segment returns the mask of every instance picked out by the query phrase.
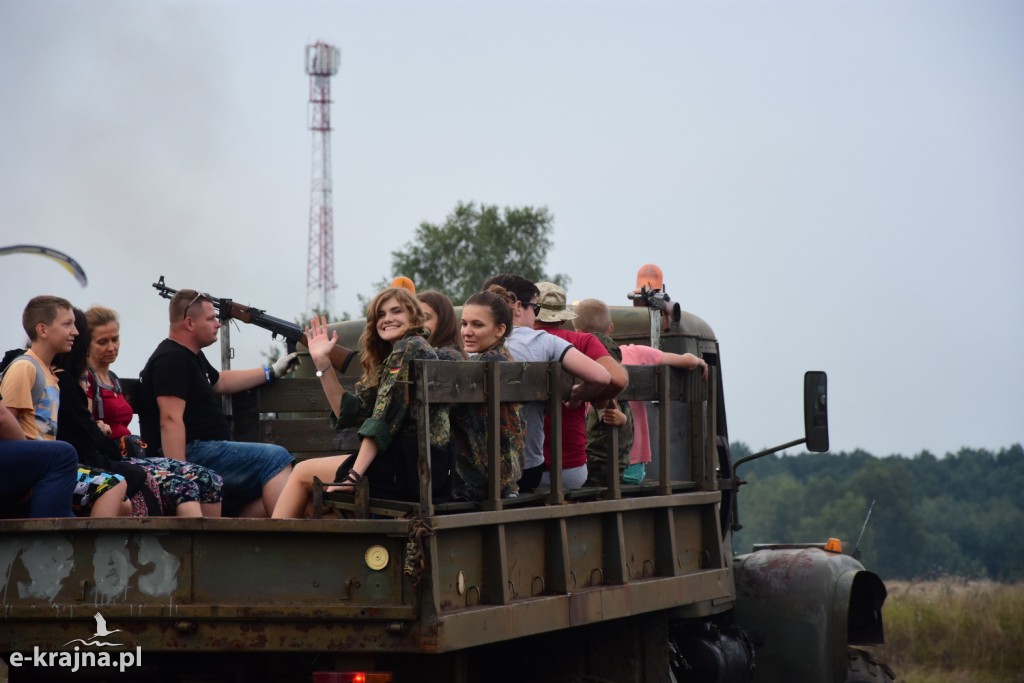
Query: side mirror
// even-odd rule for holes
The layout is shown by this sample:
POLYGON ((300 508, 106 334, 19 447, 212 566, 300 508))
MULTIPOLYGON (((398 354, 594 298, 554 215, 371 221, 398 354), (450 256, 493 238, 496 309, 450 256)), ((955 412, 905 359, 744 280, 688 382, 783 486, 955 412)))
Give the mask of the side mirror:
POLYGON ((822 371, 809 371, 805 373, 804 386, 804 405, 806 446, 808 451, 815 452, 825 452, 829 450, 827 403, 827 374, 822 371))

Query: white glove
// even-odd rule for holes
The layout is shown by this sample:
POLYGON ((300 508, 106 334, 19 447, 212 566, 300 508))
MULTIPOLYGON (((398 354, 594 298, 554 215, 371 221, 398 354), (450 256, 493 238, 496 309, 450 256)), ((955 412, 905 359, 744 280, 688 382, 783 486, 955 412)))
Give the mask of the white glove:
POLYGON ((290 373, 297 367, 299 360, 297 352, 292 352, 278 359, 271 367, 272 374, 274 378, 280 378, 290 373))

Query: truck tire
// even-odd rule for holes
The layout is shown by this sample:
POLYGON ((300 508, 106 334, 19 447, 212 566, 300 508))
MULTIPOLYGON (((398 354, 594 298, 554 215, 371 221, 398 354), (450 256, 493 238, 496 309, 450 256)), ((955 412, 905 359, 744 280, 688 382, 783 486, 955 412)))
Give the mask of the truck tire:
POLYGON ((846 683, 890 683, 895 681, 895 674, 889 666, 877 660, 868 652, 854 648, 848 648, 848 671, 846 683))

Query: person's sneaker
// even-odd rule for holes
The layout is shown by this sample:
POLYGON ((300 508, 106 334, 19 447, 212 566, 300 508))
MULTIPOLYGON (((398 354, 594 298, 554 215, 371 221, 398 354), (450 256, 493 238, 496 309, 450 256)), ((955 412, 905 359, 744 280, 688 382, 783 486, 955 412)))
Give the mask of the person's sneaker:
POLYGON ((630 465, 623 471, 622 478, 622 483, 627 484, 638 484, 643 482, 646 476, 645 463, 635 463, 630 465))

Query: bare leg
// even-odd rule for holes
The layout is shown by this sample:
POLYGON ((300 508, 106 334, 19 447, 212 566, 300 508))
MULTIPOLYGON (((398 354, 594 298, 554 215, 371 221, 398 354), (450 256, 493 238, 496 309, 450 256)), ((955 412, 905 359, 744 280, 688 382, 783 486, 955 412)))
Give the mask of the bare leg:
POLYGON ((176 507, 175 514, 178 517, 202 517, 203 513, 199 501, 188 501, 180 504, 176 507))
POLYGON ((289 479, 293 469, 292 467, 287 467, 278 472, 274 477, 265 484, 262 490, 262 500, 267 513, 263 516, 270 517, 289 479))
POLYGON ((292 471, 292 467, 286 467, 264 484, 260 498, 254 499, 243 505, 237 516, 241 518, 265 518, 270 517, 270 513, 279 498, 292 471))
POLYGON ((300 462, 296 465, 287 480, 274 508, 272 517, 280 519, 295 518, 302 518, 311 497, 313 476, 315 476, 326 482, 332 482, 339 466, 348 458, 353 456, 345 455, 310 459, 300 462))
POLYGON ((202 516, 209 517, 218 518, 222 516, 222 503, 218 502, 219 503, 201 503, 202 516))
POLYGON ((264 518, 268 517, 267 511, 262 498, 255 498, 243 505, 239 510, 236 516, 238 518, 264 518))
POLYGON ((124 502, 127 494, 127 482, 121 481, 115 486, 105 492, 96 499, 93 504, 90 513, 89 517, 116 517, 124 515, 123 510, 122 502, 124 502))

